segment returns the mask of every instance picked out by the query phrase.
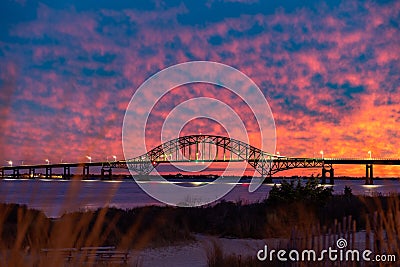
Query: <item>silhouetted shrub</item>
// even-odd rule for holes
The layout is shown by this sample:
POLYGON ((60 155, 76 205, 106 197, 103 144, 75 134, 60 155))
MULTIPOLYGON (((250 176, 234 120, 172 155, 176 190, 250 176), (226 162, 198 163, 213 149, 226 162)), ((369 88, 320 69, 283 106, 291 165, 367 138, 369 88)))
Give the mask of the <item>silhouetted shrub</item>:
POLYGON ((318 179, 310 179, 304 184, 298 179, 296 183, 293 180, 289 182, 283 180, 280 186, 274 185, 269 194, 267 201, 274 204, 281 203, 289 203, 298 201, 302 201, 321 204, 321 203, 325 203, 332 197, 333 189, 330 187, 324 187, 319 185, 318 179))

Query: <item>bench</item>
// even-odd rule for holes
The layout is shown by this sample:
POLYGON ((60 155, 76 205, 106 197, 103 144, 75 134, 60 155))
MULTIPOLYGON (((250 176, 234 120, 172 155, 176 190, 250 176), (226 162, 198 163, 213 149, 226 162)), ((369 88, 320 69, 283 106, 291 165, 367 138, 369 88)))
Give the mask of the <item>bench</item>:
POLYGON ((129 252, 119 251, 98 251, 94 253, 95 256, 95 260, 98 262, 112 262, 117 263, 115 262, 123 263, 127 264, 129 257, 129 252))
POLYGON ((78 250, 83 251, 110 251, 115 250, 115 246, 105 246, 103 247, 82 247, 78 250))
POLYGON ((57 257, 62 257, 69 261, 74 257, 78 250, 75 248, 58 248, 56 249, 41 249, 41 253, 45 254, 45 256, 57 257))
POLYGON ((122 263, 127 264, 129 257, 129 251, 117 251, 114 246, 109 246, 107 247, 83 247, 79 249, 73 248, 49 249, 42 249, 41 252, 48 256, 52 256, 52 257, 56 256, 63 257, 68 261, 78 256, 80 259, 84 258, 84 261, 97 262, 122 263))

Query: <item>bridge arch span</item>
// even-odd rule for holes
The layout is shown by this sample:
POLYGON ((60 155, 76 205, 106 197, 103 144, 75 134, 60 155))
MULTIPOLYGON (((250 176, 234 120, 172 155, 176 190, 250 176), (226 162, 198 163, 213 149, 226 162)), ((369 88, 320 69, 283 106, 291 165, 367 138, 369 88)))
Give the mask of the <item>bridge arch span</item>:
POLYGON ((227 137, 214 135, 189 135, 170 140, 152 149, 143 155, 130 159, 126 160, 127 167, 139 174, 148 174, 155 167, 159 164, 165 162, 189 162, 202 161, 225 162, 232 161, 235 155, 237 161, 245 161, 264 177, 270 174, 271 162, 279 156, 261 150, 253 146, 239 140, 227 137), (215 153, 211 153, 211 149, 215 149, 215 153), (221 148, 222 154, 218 153, 221 148), (198 157, 201 151, 201 158, 198 157), (168 155, 174 155, 174 157, 168 155))

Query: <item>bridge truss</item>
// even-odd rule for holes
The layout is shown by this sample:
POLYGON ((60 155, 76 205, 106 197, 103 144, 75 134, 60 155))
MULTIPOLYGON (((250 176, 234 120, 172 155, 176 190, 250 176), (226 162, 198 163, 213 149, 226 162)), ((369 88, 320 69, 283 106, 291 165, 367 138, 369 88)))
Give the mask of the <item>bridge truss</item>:
POLYGON ((257 171, 263 177, 270 176, 280 171, 296 168, 317 168, 325 166, 323 159, 293 158, 284 157, 266 152, 239 140, 227 137, 212 135, 191 135, 177 138, 166 142, 154 148, 145 154, 131 159, 126 160, 126 167, 142 175, 150 173, 152 169, 161 163, 176 162, 196 162, 200 161, 207 162, 230 162, 234 161, 241 162, 245 161, 257 171))

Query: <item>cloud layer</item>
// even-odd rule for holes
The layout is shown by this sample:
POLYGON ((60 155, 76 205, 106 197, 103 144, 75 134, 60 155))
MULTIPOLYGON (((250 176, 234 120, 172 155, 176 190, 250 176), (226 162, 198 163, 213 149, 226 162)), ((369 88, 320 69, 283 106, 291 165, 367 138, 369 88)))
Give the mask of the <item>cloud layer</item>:
MULTIPOLYGON (((298 6, 265 4, 261 2, 243 3, 239 1, 209 1, 205 4, 186 1, 170 4, 158 1, 145 3, 111 5, 108 1, 101 1, 96 5, 73 2, 69 5, 32 1, 6 1, 1 4, 9 14, 3 18, 0 39, 0 120, 2 131, 0 138, 0 161, 10 160, 38 163, 49 157, 53 162, 84 160, 88 154, 96 161, 115 155, 122 159, 121 130, 125 110, 133 93, 150 76, 168 66, 192 60, 210 60, 233 66, 248 75, 263 91, 274 114, 277 130, 277 150, 282 154, 290 156, 313 156, 323 149, 326 157, 367 157, 370 149, 375 157, 398 157, 400 116, 400 29, 400 3, 394 0, 383 4, 370 1, 337 1, 333 4, 319 2, 298 6)), ((250 111, 239 101, 218 87, 192 86, 178 88, 159 103, 149 126, 149 144, 157 143, 161 123, 165 113, 181 102, 194 97, 214 97, 228 104, 245 119, 250 111)), ((204 134, 222 130, 218 126, 200 121, 198 124, 204 134)), ((400 169, 386 168, 376 175, 398 174, 400 169)), ((254 122, 248 120, 246 127, 255 134, 254 122)), ((355 175, 362 175, 364 171, 356 167, 355 175)), ((338 173, 349 174, 345 169, 338 173)))

